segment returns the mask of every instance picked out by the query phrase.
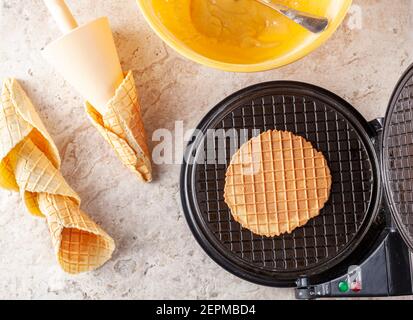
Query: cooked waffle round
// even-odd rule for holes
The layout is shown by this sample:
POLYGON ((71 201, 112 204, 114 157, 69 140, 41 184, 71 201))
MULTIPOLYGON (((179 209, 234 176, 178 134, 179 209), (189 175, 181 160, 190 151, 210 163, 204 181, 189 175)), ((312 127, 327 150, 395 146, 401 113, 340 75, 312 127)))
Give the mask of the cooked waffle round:
POLYGON ((270 130, 250 140, 241 147, 233 157, 226 174, 225 193, 225 201, 231 210, 234 219, 244 227, 256 234, 271 237, 291 232, 298 227, 305 225, 310 219, 317 216, 329 198, 332 180, 329 168, 326 160, 322 153, 314 149, 310 142, 301 137, 285 131, 270 130))

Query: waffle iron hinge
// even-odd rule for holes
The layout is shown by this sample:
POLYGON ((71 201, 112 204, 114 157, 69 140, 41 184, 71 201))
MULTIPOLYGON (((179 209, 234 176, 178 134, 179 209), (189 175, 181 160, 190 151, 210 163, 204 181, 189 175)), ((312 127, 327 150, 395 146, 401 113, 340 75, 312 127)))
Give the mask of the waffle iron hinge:
POLYGON ((370 127, 371 127, 376 134, 373 139, 373 143, 375 144, 376 148, 378 147, 377 142, 380 142, 383 129, 384 122, 384 118, 383 117, 379 117, 369 122, 370 127))

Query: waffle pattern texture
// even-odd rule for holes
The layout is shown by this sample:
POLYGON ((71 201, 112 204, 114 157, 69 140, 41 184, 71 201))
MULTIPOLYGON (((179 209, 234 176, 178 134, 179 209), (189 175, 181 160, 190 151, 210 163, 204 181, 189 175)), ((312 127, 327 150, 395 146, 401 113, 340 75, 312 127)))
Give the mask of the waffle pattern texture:
POLYGON ((101 115, 90 103, 86 102, 86 110, 93 124, 105 139, 112 147, 123 164, 133 172, 141 179, 146 182, 150 182, 152 178, 151 158, 148 150, 147 141, 145 130, 141 115, 141 109, 139 104, 137 92, 132 72, 129 72, 120 86, 117 90, 115 96, 108 102, 106 114, 101 115))
POLYGON ((234 219, 244 227, 256 234, 271 237, 291 232, 298 227, 305 225, 310 219, 317 216, 329 198, 332 183, 332 179, 327 162, 322 153, 314 149, 310 142, 289 132, 272 130, 265 132, 244 144, 233 157, 226 173, 225 194, 225 200, 231 210, 234 219))
POLYGON ((20 193, 30 214, 46 219, 51 236, 54 249, 59 263, 64 271, 74 274, 93 270, 101 266, 110 259, 115 248, 114 240, 80 209, 80 198, 71 188, 60 173, 60 156, 54 143, 43 124, 30 100, 16 80, 12 79, 6 79, 3 84, 3 88, 0 101, 0 187, 20 193))

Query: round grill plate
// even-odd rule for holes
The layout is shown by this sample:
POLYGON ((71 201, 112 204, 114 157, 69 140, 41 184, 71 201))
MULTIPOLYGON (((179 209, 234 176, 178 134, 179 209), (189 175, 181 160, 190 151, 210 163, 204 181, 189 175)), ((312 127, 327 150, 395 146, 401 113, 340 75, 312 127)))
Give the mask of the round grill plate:
POLYGON ((390 208, 399 230, 408 245, 413 249, 413 67, 412 65, 402 78, 395 90, 385 120, 383 136, 383 146, 382 159, 384 182, 386 193, 390 208))
POLYGON ((298 276, 319 274, 338 264, 352 252, 365 235, 377 211, 379 174, 377 158, 373 147, 368 123, 345 101, 326 90, 306 84, 294 82, 272 82, 256 85, 236 93, 219 104, 207 115, 198 127, 200 132, 188 146, 187 155, 193 157, 194 161, 184 164, 181 179, 182 202, 189 224, 198 241, 213 259, 230 271, 248 280, 269 285, 293 285, 298 276), (315 148, 323 153, 327 160, 333 177, 331 196, 319 216, 311 220, 306 226, 296 229, 293 233, 270 238, 259 236, 243 228, 233 218, 224 200, 225 172, 235 151, 228 138, 215 132, 228 132, 235 129, 238 133, 238 147, 242 144, 241 138, 247 131, 248 139, 270 129, 287 130, 303 137, 312 143, 315 148), (223 153, 224 161, 217 161, 223 153), (211 151, 216 161, 211 161, 211 151))

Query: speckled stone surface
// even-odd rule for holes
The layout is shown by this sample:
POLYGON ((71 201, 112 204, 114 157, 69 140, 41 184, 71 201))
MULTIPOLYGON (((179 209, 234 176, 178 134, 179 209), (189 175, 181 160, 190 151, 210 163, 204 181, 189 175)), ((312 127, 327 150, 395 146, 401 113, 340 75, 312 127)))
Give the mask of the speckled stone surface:
MULTIPOLYGON (((57 265, 45 223, 28 215, 18 194, 0 191, 0 298, 79 299, 169 299, 173 298, 262 299, 293 299, 293 290, 262 287, 236 278, 211 261, 195 241, 188 228, 180 207, 178 176, 181 168, 177 165, 161 165, 155 167, 156 180, 151 184, 142 184, 119 163, 112 152, 86 118, 80 96, 43 60, 40 50, 59 35, 41 0, 26 1, 16 0, 0 0, 0 79, 9 76, 18 78, 32 99, 61 152, 65 177, 83 199, 82 207, 116 239, 117 250, 112 260, 98 271, 74 277, 64 274, 57 265)), ((147 25, 133 0, 117 0, 98 1, 68 1, 81 24, 104 14, 110 18, 124 69, 132 69, 137 80, 142 102, 144 120, 150 137, 157 128, 173 129, 175 120, 183 120, 186 128, 192 128, 211 107, 233 91, 263 81, 285 79, 306 81, 329 89, 344 97, 368 119, 383 116, 391 93, 401 74, 413 60, 412 28, 410 20, 413 10, 408 0, 356 0, 351 15, 327 44, 301 61, 280 69, 257 74, 233 74, 209 69, 186 60, 164 45, 147 25), (363 19, 363 29, 357 28, 357 17, 361 9, 363 19)))

